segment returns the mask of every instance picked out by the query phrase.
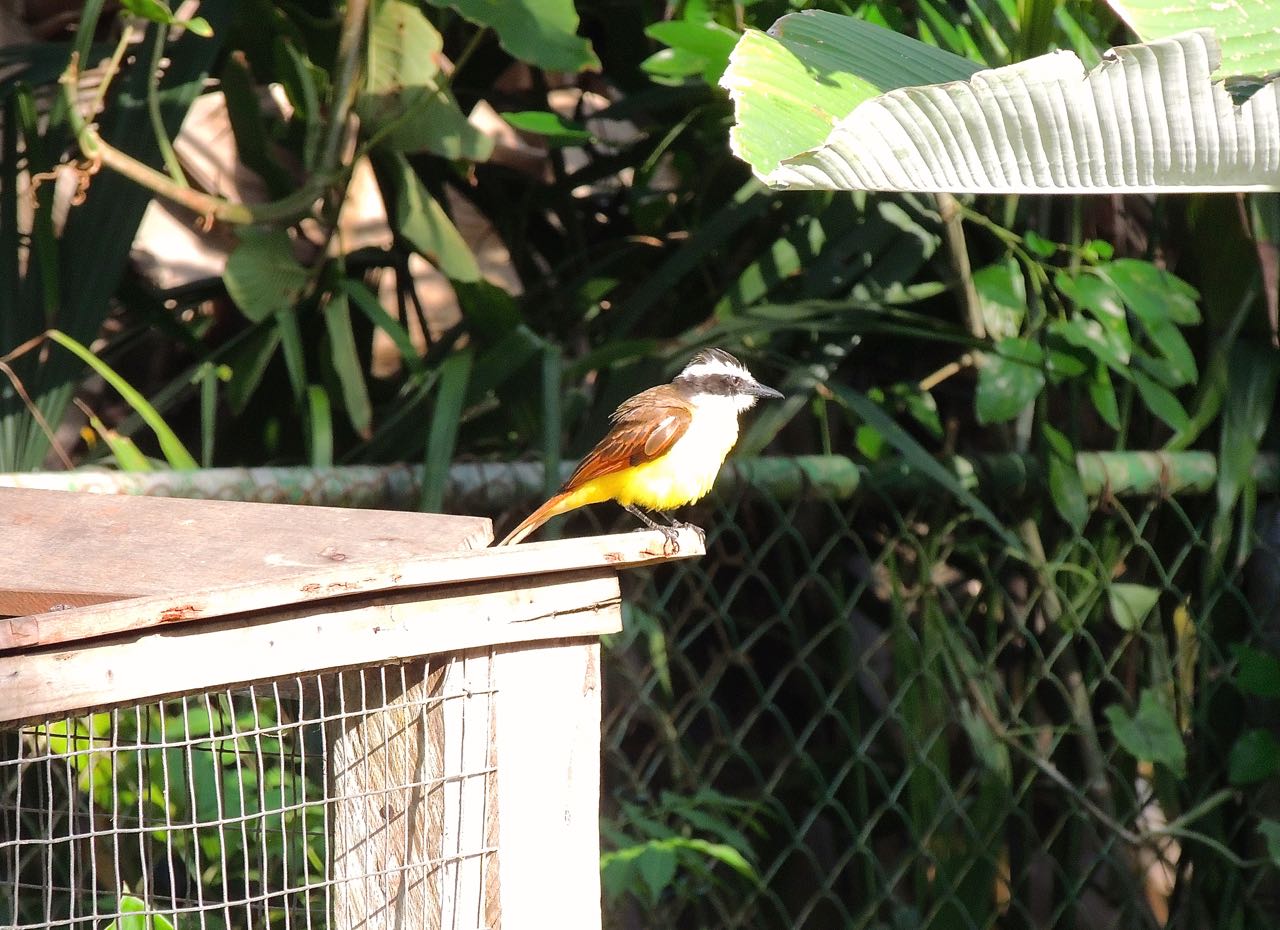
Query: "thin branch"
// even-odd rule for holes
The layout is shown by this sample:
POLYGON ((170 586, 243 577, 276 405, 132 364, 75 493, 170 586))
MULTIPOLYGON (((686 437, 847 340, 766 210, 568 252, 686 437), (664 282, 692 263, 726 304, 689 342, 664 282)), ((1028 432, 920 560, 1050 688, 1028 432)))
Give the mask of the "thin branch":
POLYGON ((979 296, 973 281, 963 226, 963 220, 960 205, 954 195, 947 193, 939 193, 935 195, 944 228, 944 233, 953 270, 960 285, 967 326, 971 335, 978 339, 985 339, 987 335, 979 296))
POLYGON ((261 205, 245 205, 209 195, 191 188, 182 187, 165 174, 126 154, 105 141, 79 110, 75 100, 75 90, 79 77, 78 59, 74 54, 60 79, 68 105, 68 118, 82 152, 95 168, 100 165, 108 167, 149 190, 209 220, 216 220, 236 225, 288 223, 310 214, 317 200, 321 199, 331 185, 323 178, 313 179, 301 189, 282 199, 261 205))

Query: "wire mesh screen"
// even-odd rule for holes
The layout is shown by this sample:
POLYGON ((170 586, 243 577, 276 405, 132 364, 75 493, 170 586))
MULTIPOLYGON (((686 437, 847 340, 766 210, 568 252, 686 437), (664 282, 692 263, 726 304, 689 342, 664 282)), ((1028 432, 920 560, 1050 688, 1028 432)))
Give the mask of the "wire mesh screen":
POLYGON ((4 732, 0 766, 0 926, 17 928, 142 926, 220 928, 291 928, 388 926, 388 913, 410 914, 435 926, 471 929, 493 925, 488 892, 496 874, 491 665, 487 653, 429 665, 424 661, 287 680, 136 705, 78 717, 38 722, 4 732), (465 718, 469 737, 447 736, 465 718))
POLYGON ((605 786, 607 925, 734 928, 1261 927, 1280 920, 1280 801, 1272 729, 1280 679, 1251 689, 1239 679, 1242 660, 1266 671, 1280 632, 1280 562, 1273 547, 1249 533, 1229 539, 1223 568, 1214 568, 1212 507, 1207 499, 1107 499, 1079 535, 1039 525, 1013 503, 994 502, 1003 526, 991 526, 945 502, 834 498, 814 492, 786 503, 761 493, 737 494, 692 516, 708 529, 708 557, 657 569, 624 592, 626 629, 606 649, 605 786), (1003 527, 1047 550, 1039 570, 1010 554, 1003 527))

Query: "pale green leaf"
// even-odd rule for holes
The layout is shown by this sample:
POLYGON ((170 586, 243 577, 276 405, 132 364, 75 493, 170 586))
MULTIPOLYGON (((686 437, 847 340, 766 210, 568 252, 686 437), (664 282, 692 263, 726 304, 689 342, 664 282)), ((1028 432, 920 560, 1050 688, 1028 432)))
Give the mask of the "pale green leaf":
POLYGON ((1222 46, 1222 64, 1214 77, 1269 74, 1280 68, 1280 7, 1272 0, 1234 0, 1230 2, 1172 3, 1167 0, 1108 0, 1109 4, 1141 39, 1148 42, 1198 28, 1212 28, 1222 46))
POLYGON ((749 32, 736 48, 723 81, 734 97, 737 123, 731 132, 735 153, 752 165, 756 175, 774 188, 1005 193, 1243 190, 1280 190, 1280 89, 1273 80, 1237 108, 1225 87, 1210 78, 1220 59, 1219 46, 1209 29, 1110 50, 1090 73, 1074 53, 1059 51, 998 69, 930 78, 927 86, 905 79, 907 64, 924 56, 923 44, 865 23, 855 31, 837 14, 808 12, 784 16, 767 36, 749 32), (891 77, 880 82, 873 97, 852 61, 887 60, 891 77))
POLYGON ((52 329, 47 332, 49 338, 77 356, 88 365, 120 394, 122 398, 154 432, 166 460, 172 468, 180 470, 196 469, 199 465, 153 405, 138 391, 113 369, 86 347, 71 337, 56 329, 52 329))
POLYGON ((385 0, 375 6, 367 40, 368 56, 365 87, 368 92, 375 95, 396 94, 406 88, 433 85, 439 71, 438 56, 443 46, 442 38, 417 5, 403 0, 385 0))
POLYGON ((836 122, 860 103, 888 90, 917 84, 965 80, 980 67, 960 57, 857 19, 816 10, 782 16, 766 33, 748 29, 735 48, 721 82, 735 103, 736 120, 729 133, 733 152, 752 166, 758 176, 768 179, 783 159, 822 145, 836 122))
POLYGON ((1117 625, 1126 632, 1136 632, 1141 629, 1145 620, 1157 603, 1159 596, 1159 590, 1153 587, 1130 583, 1114 583, 1109 586, 1108 596, 1111 613, 1117 625))

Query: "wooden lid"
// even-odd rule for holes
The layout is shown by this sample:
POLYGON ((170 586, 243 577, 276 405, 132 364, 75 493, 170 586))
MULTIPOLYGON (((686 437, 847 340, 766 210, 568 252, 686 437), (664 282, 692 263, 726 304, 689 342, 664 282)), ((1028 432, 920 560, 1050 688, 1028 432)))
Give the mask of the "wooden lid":
POLYGON ((4 536, 0 552, 0 616, 21 616, 148 595, 171 595, 292 576, 336 566, 388 562, 483 548, 494 538, 488 518, 289 505, 88 494, 72 492, 0 488, 0 525, 4 536))

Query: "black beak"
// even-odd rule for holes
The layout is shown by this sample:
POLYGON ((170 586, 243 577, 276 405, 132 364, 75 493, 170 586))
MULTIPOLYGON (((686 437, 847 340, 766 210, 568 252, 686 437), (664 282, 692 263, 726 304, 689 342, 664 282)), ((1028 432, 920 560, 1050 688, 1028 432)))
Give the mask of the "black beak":
POLYGON ((761 398, 781 399, 785 396, 780 392, 770 387, 757 383, 745 385, 741 392, 761 398))

